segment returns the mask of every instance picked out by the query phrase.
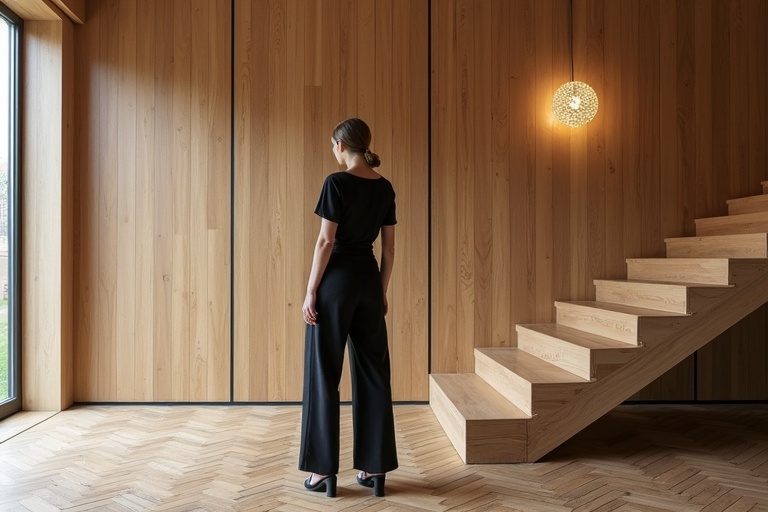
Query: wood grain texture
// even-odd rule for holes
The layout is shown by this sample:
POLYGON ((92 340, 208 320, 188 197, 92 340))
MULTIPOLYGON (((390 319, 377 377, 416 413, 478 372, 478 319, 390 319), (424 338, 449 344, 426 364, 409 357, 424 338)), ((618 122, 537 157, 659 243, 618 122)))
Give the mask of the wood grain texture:
MULTIPOLYGON (((342 118, 358 114, 373 126, 374 146, 398 192, 398 253, 390 296, 391 351, 398 400, 427 399, 427 367, 436 372, 470 371, 475 347, 516 345, 515 324, 552 321, 555 300, 593 300, 593 279, 623 279, 626 258, 662 256, 665 238, 693 235, 695 219, 727 214, 726 200, 756 194, 767 179, 768 6, 752 0, 639 0, 635 1, 577 0, 574 4, 574 77, 593 84, 601 102, 596 120, 579 130, 554 124, 550 114, 551 93, 570 76, 567 0, 498 0, 235 0, 234 50, 230 28, 232 3, 218 0, 111 0, 86 2, 88 22, 74 28, 76 109, 74 273, 74 394, 77 400, 228 400, 228 372, 233 371, 237 401, 295 400, 300 399, 303 327, 299 312, 318 223, 312 212, 323 178, 335 165, 327 145, 328 131, 342 118), (235 195, 230 197, 230 137, 235 137, 235 195), (229 339, 233 328, 236 353, 230 370, 229 339), (230 104, 230 73, 234 73, 235 104, 230 104)), ((692 358, 637 397, 663 399, 694 398, 692 358)), ((755 350, 764 340, 761 329, 735 326, 732 336, 755 350)), ((752 396, 741 383, 732 398, 752 396)))
POLYGON ((75 351, 78 363, 74 379, 76 401, 220 401, 229 399, 230 181, 230 2, 116 0, 89 3, 89 22, 75 30, 76 86, 86 94, 76 96, 77 161, 75 263, 75 351))
POLYGON ((9 0, 3 3, 24 20, 35 21, 60 21, 60 16, 55 8, 44 0, 9 0))
MULTIPOLYGON (((689 291, 690 302, 685 312, 670 312, 642 307, 637 300, 615 301, 608 297, 598 297, 602 302, 557 302, 557 324, 538 325, 537 332, 561 333, 568 335, 557 346, 550 344, 551 350, 522 350, 526 342, 525 330, 518 326, 518 348, 479 348, 475 350, 475 373, 432 374, 431 384, 440 388, 442 393, 431 392, 431 406, 465 462, 534 462, 566 440, 568 431, 574 433, 646 386, 768 301, 768 259, 725 259, 732 285, 697 286, 689 291), (597 352, 607 339, 637 345, 636 356, 603 376, 593 379, 588 375, 578 376, 569 369, 550 364, 550 360, 566 361, 565 346, 573 342, 582 349, 584 336, 599 335, 593 347, 597 352), (503 459, 479 446, 469 448, 470 431, 461 425, 472 412, 463 407, 471 395, 473 411, 488 410, 484 417, 488 422, 487 441, 498 446, 513 439, 522 431, 528 447, 523 458, 510 453, 503 459), (528 417, 514 421, 528 426, 505 432, 493 430, 497 417, 503 417, 503 404, 497 404, 499 394, 526 413, 528 417), (470 381, 479 379, 491 388, 468 391, 470 381), (466 384, 447 387, 442 381, 466 384)), ((659 289, 662 294, 674 281, 661 281, 642 285, 659 289)), ((682 260, 669 259, 667 264, 676 268, 682 260)))
POLYGON ((68 407, 74 400, 74 325, 75 311, 72 299, 74 295, 74 262, 75 200, 74 194, 75 186, 74 150, 75 130, 75 73, 74 34, 73 25, 64 19, 61 23, 62 35, 61 57, 62 65, 61 77, 62 99, 62 116, 61 207, 60 229, 62 234, 61 281, 61 367, 61 388, 58 396, 62 407, 68 407))
POLYGON ((64 12, 73 22, 81 24, 85 23, 86 19, 86 0, 51 0, 54 4, 64 12))
MULTIPOLYGON (((726 200, 759 193, 766 176, 766 100, 766 73, 767 21, 765 4, 748 1, 629 1, 582 0, 574 2, 574 78, 592 84, 601 102, 595 121, 575 130, 551 122, 548 103, 556 87, 570 78, 567 1, 557 0, 503 2, 499 0, 447 0, 432 3, 432 267, 435 277, 430 298, 433 324, 431 369, 436 372, 471 372, 472 358, 467 346, 515 346, 514 324, 552 321, 555 300, 587 300, 595 298, 594 278, 624 278, 626 258, 663 256, 666 238, 694 235, 694 219, 726 214, 726 200), (488 293, 488 281, 506 287, 509 291, 488 293)), ((694 393, 693 359, 688 359, 637 398, 650 399, 693 399, 694 393)), ((734 334, 748 346, 764 345, 762 330, 734 327, 734 334)))
POLYGON ((25 34, 21 57, 24 70, 22 104, 20 214, 21 218, 20 253, 24 255, 21 276, 21 320, 22 407, 26 410, 62 410, 71 405, 73 398, 72 306, 70 299, 72 292, 72 186, 73 156, 72 149, 73 79, 72 26, 66 21, 28 21, 25 25, 25 34))
POLYGON ((165 407, 78 407, 55 416, 0 445, 0 507, 4 510, 88 509, 179 510, 195 508, 205 510, 403 510, 425 512, 469 510, 569 512, 575 510, 670 510, 692 512, 701 510, 762 511, 768 508, 768 493, 765 488, 768 453, 764 449, 768 407, 752 405, 657 405, 649 406, 620 406, 535 465, 464 464, 446 436, 434 434, 441 427, 427 406, 400 406, 395 408, 400 468, 387 476, 385 497, 376 497, 356 483, 352 462, 351 408, 341 410, 341 458, 337 499, 327 499, 323 493, 306 492, 301 483, 306 476, 296 469, 301 410, 296 407, 212 407, 187 406, 165 407))
MULTIPOLYGON (((398 220, 396 261, 389 294, 390 312, 388 317, 394 400, 426 400, 428 395, 427 320, 427 120, 427 36, 427 1, 330 1, 281 0, 236 2, 235 27, 235 291, 235 401, 294 401, 302 399, 304 326, 300 313, 320 219, 313 213, 324 177, 337 168, 329 144, 332 127, 347 117, 361 117, 372 127, 372 150, 382 157, 381 173, 391 180, 397 193, 398 220)), ((349 399, 349 384, 345 368, 341 397, 349 399)))

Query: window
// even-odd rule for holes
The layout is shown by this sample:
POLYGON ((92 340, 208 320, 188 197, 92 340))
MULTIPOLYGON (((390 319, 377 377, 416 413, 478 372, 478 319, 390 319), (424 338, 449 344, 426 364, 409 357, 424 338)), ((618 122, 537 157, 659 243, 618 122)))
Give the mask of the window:
POLYGON ((21 19, 0 3, 0 419, 21 409, 20 386, 20 349, 18 331, 18 294, 17 219, 19 163, 19 55, 19 48, 21 19))

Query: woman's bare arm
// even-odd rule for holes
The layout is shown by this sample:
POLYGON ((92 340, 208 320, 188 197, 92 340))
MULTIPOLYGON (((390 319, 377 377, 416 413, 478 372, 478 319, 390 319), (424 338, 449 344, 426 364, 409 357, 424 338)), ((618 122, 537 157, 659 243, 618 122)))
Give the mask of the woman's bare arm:
POLYGON ((384 297, 384 314, 386 315, 388 311, 387 291, 393 268, 395 253, 395 225, 386 225, 381 227, 381 243, 382 249, 380 269, 382 286, 384 297))
POLYGON ((307 286, 307 291, 302 309, 304 319, 307 324, 314 325, 317 323, 316 296, 317 289, 321 281, 329 260, 333 245, 338 224, 323 218, 315 247, 310 274, 307 286))

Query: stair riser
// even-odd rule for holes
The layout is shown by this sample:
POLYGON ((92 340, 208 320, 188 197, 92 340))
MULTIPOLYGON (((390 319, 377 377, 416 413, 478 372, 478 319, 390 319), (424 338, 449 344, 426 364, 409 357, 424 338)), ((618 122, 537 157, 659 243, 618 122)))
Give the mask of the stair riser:
POLYGON ((666 253, 668 258, 768 258, 768 236, 764 233, 741 235, 735 237, 731 236, 696 237, 669 239, 666 243, 666 253))
POLYGON ((698 219, 695 220, 696 230, 696 236, 702 236, 721 235, 743 233, 755 233, 768 232, 768 211, 761 213, 754 213, 728 217, 721 217, 698 219))
POLYGON ((680 314, 689 314, 701 311, 723 299, 733 289, 729 287, 699 287, 691 288, 661 284, 648 284, 621 282, 603 282, 596 280, 597 291, 596 296, 598 301, 646 308, 680 314))
POLYGON ((763 194, 765 195, 751 197, 738 200, 728 201, 728 215, 736 215, 753 213, 768 212, 768 194, 763 194))
POLYGON ((490 463, 514 463, 527 461, 527 420, 485 420, 481 421, 467 421, 466 450, 465 463, 469 464, 490 463))
POLYGON ((638 317, 600 310, 558 306, 556 318, 558 324, 578 329, 583 331, 613 339, 632 345, 638 345, 638 317))
POLYGON ((684 287, 672 287, 661 285, 651 286, 628 282, 616 282, 596 281, 596 301, 626 305, 684 314, 690 312, 688 293, 684 287))
POLYGON ((591 350, 578 346, 563 340, 528 330, 518 329, 518 348, 580 377, 587 379, 592 378, 591 350))
POLYGON ((501 395, 527 414, 532 414, 532 398, 531 383, 523 379, 506 368, 498 364, 490 358, 480 352, 475 351, 475 373, 498 391, 501 395))
POLYGON ((430 405, 434 413, 460 457, 466 464, 479 463, 503 463, 524 462, 527 458, 527 420, 511 420, 507 419, 491 420, 465 420, 449 399, 434 380, 430 378, 430 405))
POLYGON ((575 398, 581 392, 589 386, 595 383, 589 382, 579 384, 575 383, 555 385, 549 384, 543 384, 535 385, 533 391, 534 415, 547 415, 556 410, 575 398))
POLYGON ((594 365, 594 374, 593 379, 598 380, 603 379, 629 362, 639 355, 643 348, 635 347, 637 348, 601 350, 594 351, 593 355, 594 365))
POLYGON ((652 281, 671 283, 725 285, 730 284, 728 259, 680 259, 676 260, 658 259, 627 259, 627 276, 628 280, 652 281))

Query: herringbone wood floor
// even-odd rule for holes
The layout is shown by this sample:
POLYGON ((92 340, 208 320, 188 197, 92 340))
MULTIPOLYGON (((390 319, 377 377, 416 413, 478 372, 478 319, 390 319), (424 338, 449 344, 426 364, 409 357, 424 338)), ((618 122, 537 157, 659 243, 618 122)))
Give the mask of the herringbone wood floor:
POLYGON ((293 406, 83 406, 64 411, 0 444, 0 510, 130 510, 224 511, 297 510, 532 511, 768 511, 768 406, 620 406, 538 463, 514 465, 463 465, 427 405, 396 406, 400 468, 387 477, 387 498, 372 498, 370 491, 355 484, 351 461, 351 421, 348 407, 342 408, 342 450, 338 497, 333 499, 302 489, 303 474, 297 470, 300 408, 293 406))

